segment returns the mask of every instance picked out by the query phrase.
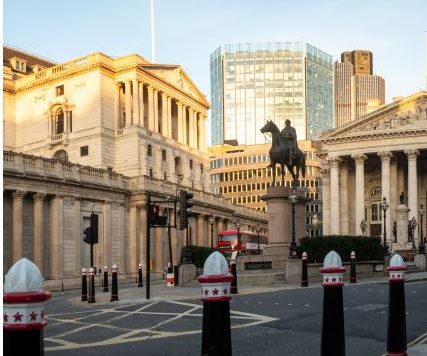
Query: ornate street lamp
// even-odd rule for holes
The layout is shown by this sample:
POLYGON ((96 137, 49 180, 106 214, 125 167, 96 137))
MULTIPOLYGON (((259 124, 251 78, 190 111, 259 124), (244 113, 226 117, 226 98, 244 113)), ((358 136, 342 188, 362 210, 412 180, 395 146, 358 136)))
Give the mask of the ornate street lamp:
POLYGON ((315 237, 317 229, 319 221, 318 219, 318 215, 317 214, 313 214, 312 219, 311 217, 312 222, 312 226, 314 229, 313 234, 315 237))
POLYGON ((235 226, 237 230, 237 255, 241 254, 240 253, 240 246, 241 248, 240 239, 240 226, 239 219, 237 219, 235 223, 235 226))
POLYGON ((365 236, 366 231, 367 227, 367 223, 365 219, 362 219, 360 223, 360 228, 363 236, 365 236))
POLYGON ((415 249, 416 247, 415 245, 414 232, 417 225, 417 223, 415 217, 411 217, 413 218, 409 220, 408 225, 408 231, 412 241, 412 248, 415 249))
POLYGON ((289 259, 294 259, 298 256, 296 256, 296 251, 295 232, 295 205, 298 201, 298 196, 294 194, 290 194, 292 195, 289 195, 289 200, 291 204, 292 208, 292 239, 289 251, 289 259))
POLYGON ((215 220, 216 219, 212 216, 210 216, 208 221, 209 221, 211 232, 211 247, 213 247, 213 228, 215 220))
POLYGON ((420 234, 419 253, 421 254, 425 254, 425 242, 423 236, 423 217, 424 213, 423 204, 421 204, 420 207, 419 211, 420 217, 420 234))
POLYGON ((389 205, 387 202, 385 197, 383 197, 383 202, 381 203, 381 207, 383 211, 383 222, 384 220, 383 227, 383 249, 385 254, 387 255, 388 253, 388 248, 386 240, 386 212, 389 207, 389 205))
POLYGON ((260 227, 258 223, 256 226, 257 238, 258 249, 257 254, 260 255, 260 233, 259 235, 260 231, 260 227))

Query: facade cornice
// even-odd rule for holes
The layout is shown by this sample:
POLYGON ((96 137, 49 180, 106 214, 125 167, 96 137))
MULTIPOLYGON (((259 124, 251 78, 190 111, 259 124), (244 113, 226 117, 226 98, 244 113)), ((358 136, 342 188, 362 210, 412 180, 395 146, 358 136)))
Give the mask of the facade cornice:
POLYGON ((370 141, 374 139, 379 139, 390 138, 398 136, 400 137, 405 136, 405 137, 414 136, 423 136, 427 135, 427 129, 415 129, 410 131, 406 130, 391 131, 377 132, 361 132, 357 135, 351 134, 353 135, 331 138, 322 140, 324 144, 343 143, 353 142, 360 141, 370 141))

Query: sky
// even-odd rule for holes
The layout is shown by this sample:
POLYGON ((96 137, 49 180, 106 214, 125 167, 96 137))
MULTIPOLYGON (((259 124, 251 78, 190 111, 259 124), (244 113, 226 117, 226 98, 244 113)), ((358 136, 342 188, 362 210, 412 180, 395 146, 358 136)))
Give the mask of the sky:
MULTIPOLYGON (((337 60, 343 51, 358 49, 372 50, 374 74, 382 75, 386 83, 386 101, 390 103, 393 97, 409 95, 417 91, 426 89, 427 45, 427 0, 360 0, 356 1, 340 0, 266 0, 262 1, 246 0, 154 0, 156 46, 156 63, 181 65, 201 91, 210 99, 210 54, 220 45, 228 43, 298 41, 307 42, 330 54, 337 60)), ((98 51, 114 57, 137 53, 151 61, 150 5, 148 0, 75 0, 71 1, 37 0, 3 0, 3 38, 5 43, 57 61, 63 62, 98 51)))

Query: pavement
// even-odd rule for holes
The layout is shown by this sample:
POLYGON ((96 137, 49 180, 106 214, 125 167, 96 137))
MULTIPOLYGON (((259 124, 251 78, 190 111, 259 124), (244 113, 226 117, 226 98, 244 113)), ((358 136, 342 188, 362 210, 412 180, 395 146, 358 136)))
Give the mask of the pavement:
MULTIPOLYGON (((119 302, 114 302, 119 305, 123 305, 156 301, 174 301, 196 299, 200 299, 200 287, 170 287, 166 286, 166 281, 162 281, 158 276, 154 276, 151 281, 150 288, 150 297, 148 300, 146 293, 147 291, 145 283, 143 288, 135 288, 135 284, 119 284, 119 302)), ((249 286, 239 285, 238 288, 239 295, 264 293, 301 288, 299 284, 287 284, 282 286, 276 286, 272 287, 266 286, 249 286)), ((427 356, 427 329, 425 333, 414 340, 408 340, 408 356, 427 356)), ((406 283, 412 283, 416 282, 427 281, 427 272, 406 273, 405 279, 406 283)), ((356 281, 359 284, 388 284, 388 276, 367 278, 356 281)), ((96 297, 97 305, 107 304, 111 305, 109 293, 98 293, 96 297)), ((80 297, 73 298, 73 304, 81 305, 80 297)), ((309 288, 319 287, 322 283, 310 283, 309 288)))

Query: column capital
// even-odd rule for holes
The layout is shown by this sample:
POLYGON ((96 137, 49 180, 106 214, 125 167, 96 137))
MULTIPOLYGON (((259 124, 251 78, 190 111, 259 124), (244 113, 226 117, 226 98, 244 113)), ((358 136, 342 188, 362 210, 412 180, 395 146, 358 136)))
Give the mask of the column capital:
POLYGON ((386 163, 390 163, 390 161, 393 156, 392 152, 388 151, 380 151, 382 152, 378 152, 377 154, 381 159, 382 162, 386 163))
POLYGON ((325 179, 329 179, 329 176, 330 170, 329 166, 326 166, 321 168, 322 179, 324 180, 325 179))
POLYGON ((363 153, 352 154, 351 156, 354 160, 357 165, 362 164, 363 164, 366 159, 367 159, 367 155, 366 155, 363 153))
POLYGON ((420 154, 418 150, 416 149, 408 149, 410 150, 405 150, 404 152, 407 156, 408 157, 408 161, 411 160, 416 160, 418 155, 420 154))
POLYGON ((12 195, 14 199, 22 200, 27 193, 26 191, 17 190, 13 192, 12 195))
POLYGON ((341 158, 337 156, 331 156, 333 157, 329 157, 329 163, 331 168, 339 168, 339 165, 341 161, 341 158))
POLYGON ((45 199, 47 195, 48 194, 44 193, 36 192, 38 193, 34 193, 33 196, 34 201, 39 202, 43 202, 44 198, 45 199))
POLYGON ((321 152, 317 153, 317 155, 318 156, 320 160, 327 160, 328 154, 325 152, 321 152))

